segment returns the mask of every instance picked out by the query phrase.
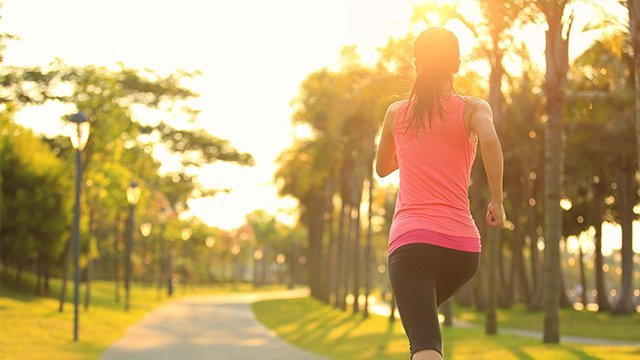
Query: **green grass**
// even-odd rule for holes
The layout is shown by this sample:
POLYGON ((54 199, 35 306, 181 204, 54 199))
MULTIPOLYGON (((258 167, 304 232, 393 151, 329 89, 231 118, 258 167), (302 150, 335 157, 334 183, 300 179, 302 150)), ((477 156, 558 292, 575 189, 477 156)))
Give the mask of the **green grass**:
MULTIPOLYGON (((327 356, 333 359, 407 359, 409 353, 407 340, 399 320, 392 324, 386 318, 374 315, 365 320, 348 312, 344 313, 311 298, 260 301, 252 305, 257 318, 285 340, 309 351, 327 356)), ((539 340, 507 334, 487 335, 480 329, 468 329, 446 327, 442 329, 445 358, 458 360, 467 359, 618 359, 640 359, 640 347, 626 347, 562 344, 544 344, 539 340)), ((638 331, 636 326, 627 328, 626 331, 638 331)))
MULTIPOLYGON (((16 292, 5 285, 13 284, 13 277, 3 273, 0 291, 0 359, 6 360, 19 359, 97 359, 106 348, 125 333, 127 327, 139 321, 152 309, 168 299, 164 294, 157 300, 155 287, 133 286, 131 294, 131 308, 128 313, 123 310, 123 304, 114 302, 114 282, 95 281, 92 288, 92 303, 87 312, 81 306, 79 317, 79 340, 76 344, 72 341, 73 329, 73 304, 67 301, 63 313, 58 312, 58 301, 56 297, 59 292, 60 279, 52 279, 51 284, 52 291, 49 297, 40 297, 16 292)), ((189 287, 188 291, 177 289, 175 298, 191 295, 219 292, 246 291, 254 290, 251 284, 241 283, 234 286, 229 284, 214 286, 189 287)), ((23 274, 24 289, 31 291, 34 286, 33 274, 23 274)), ((284 289, 283 286, 260 287, 260 290, 284 289)), ((68 291, 68 298, 72 299, 73 288, 71 282, 68 291)), ((82 299, 84 299, 84 287, 81 287, 82 299)))
MULTIPOLYGON (((625 315, 613 315, 609 313, 600 313, 588 311, 578 311, 574 309, 560 309, 560 327, 561 335, 570 335, 640 342, 640 313, 625 315)), ((543 331, 544 311, 528 312, 523 304, 518 304, 509 309, 497 309, 498 331, 500 327, 507 328, 543 331)), ((454 305, 454 317, 466 321, 484 326, 486 316, 484 312, 476 312, 473 308, 454 305)))

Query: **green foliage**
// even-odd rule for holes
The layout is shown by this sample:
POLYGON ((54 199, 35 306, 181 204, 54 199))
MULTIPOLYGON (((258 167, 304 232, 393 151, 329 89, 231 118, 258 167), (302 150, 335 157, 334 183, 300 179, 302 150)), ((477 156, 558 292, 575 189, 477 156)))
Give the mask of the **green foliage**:
POLYGON ((43 143, 29 130, 12 122, 12 111, 7 111, 0 114, 2 129, 0 133, 0 181, 2 185, 2 201, 0 205, 0 216, 2 223, 0 230, 0 246, 3 263, 10 262, 21 268, 29 261, 38 260, 38 263, 47 266, 56 261, 63 249, 64 241, 68 235, 68 227, 71 207, 72 191, 71 186, 73 177, 69 167, 51 153, 47 145, 43 143))
MULTIPOLYGON (((616 176, 621 170, 633 178, 635 171, 636 142, 634 130, 634 116, 633 63, 629 41, 629 34, 617 32, 596 40, 593 45, 576 59, 570 73, 570 85, 573 91, 569 98, 568 115, 567 172, 568 180, 566 188, 567 192, 573 200, 574 205, 565 218, 567 233, 576 234, 589 226, 598 224, 595 202, 603 199, 594 199, 594 188, 599 187, 605 192, 603 196, 617 196, 610 186, 618 180, 616 176), (587 221, 578 222, 579 217, 587 221)), ((616 221, 611 209, 608 209, 608 221, 616 221)))
MULTIPOLYGON (((137 207, 136 218, 142 218, 155 224, 160 223, 161 213, 167 213, 173 219, 188 208, 188 199, 214 195, 221 190, 203 188, 193 174, 195 169, 217 161, 233 162, 242 165, 254 165, 251 154, 239 152, 226 141, 199 129, 177 129, 163 121, 156 124, 142 123, 138 120, 138 112, 155 110, 169 117, 188 117, 192 123, 199 114, 199 110, 189 107, 189 100, 198 95, 182 85, 183 80, 199 74, 180 71, 164 76, 153 71, 132 69, 120 64, 114 68, 99 66, 70 66, 59 60, 55 60, 46 67, 4 67, 0 69, 0 106, 16 111, 27 106, 35 106, 53 101, 73 105, 90 116, 91 132, 82 156, 84 174, 81 227, 82 253, 81 264, 85 267, 92 258, 100 261, 101 276, 117 277, 118 266, 108 268, 104 264, 119 263, 126 231, 126 217, 129 207, 125 194, 131 182, 136 180, 142 187, 141 197, 137 207), (163 175, 159 173, 161 163, 152 156, 155 145, 163 146, 172 154, 180 158, 183 168, 163 175), (153 139, 160 139, 156 145, 153 139)), ((62 198, 53 196, 69 187, 53 185, 54 181, 36 183, 21 182, 31 188, 28 196, 21 192, 15 193, 21 202, 17 205, 15 222, 28 216, 31 220, 45 217, 55 225, 39 224, 39 228, 47 228, 58 232, 68 230, 71 208, 60 208, 55 217, 49 208, 27 204, 29 196, 38 195, 38 201, 67 201, 73 198, 73 192, 66 193, 62 198)), ((46 152, 49 158, 65 165, 65 181, 75 178, 75 152, 65 136, 42 139, 49 146, 39 146, 35 154, 46 152)), ((167 260, 167 255, 159 253, 158 247, 151 247, 144 239, 137 241, 138 233, 134 228, 134 273, 144 274, 150 280, 152 268, 147 266, 150 258, 167 260)), ((60 272, 62 263, 61 242, 54 248, 41 246, 29 237, 21 237, 20 246, 36 249, 55 262, 54 273, 60 272)), ((176 262, 184 265, 188 276, 194 275, 198 261, 185 258, 193 253, 186 250, 176 262)), ((17 162, 3 161, 3 171, 20 174, 13 169, 21 164, 17 162)), ((59 171, 48 165, 39 167, 42 174, 51 171, 50 178, 57 179, 59 171)), ((6 231, 22 231, 25 223, 15 229, 7 226, 6 231)), ((14 245, 15 235, 2 243, 14 245)), ((24 251, 26 261, 36 256, 24 251)), ((7 130, 7 137, 15 136, 7 130)), ((189 225, 179 223, 179 228, 189 225)))

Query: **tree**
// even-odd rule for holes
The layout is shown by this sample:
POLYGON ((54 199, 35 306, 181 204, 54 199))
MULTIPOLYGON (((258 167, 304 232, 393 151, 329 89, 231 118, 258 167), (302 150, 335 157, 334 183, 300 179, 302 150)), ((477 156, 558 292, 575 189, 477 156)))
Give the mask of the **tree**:
MULTIPOLYGON (((87 180, 83 213, 90 215, 81 231, 85 232, 82 244, 87 273, 87 295, 85 303, 88 307, 90 297, 89 290, 94 264, 102 270, 102 276, 116 279, 116 300, 118 296, 119 250, 124 229, 120 229, 122 215, 127 208, 124 192, 133 178, 142 183, 143 191, 140 209, 149 208, 146 204, 153 194, 161 194, 170 202, 169 209, 179 212, 187 209, 187 198, 212 196, 220 190, 202 188, 191 173, 196 168, 217 161, 226 161, 244 165, 253 165, 252 155, 237 151, 226 141, 198 129, 179 129, 164 123, 142 125, 135 119, 133 108, 137 106, 157 109, 166 113, 178 113, 196 118, 198 111, 189 108, 186 101, 198 95, 180 84, 183 79, 197 74, 179 72, 163 77, 149 70, 142 71, 121 66, 116 71, 97 66, 72 67, 57 60, 52 62, 46 71, 38 67, 25 68, 3 67, 0 73, 0 82, 3 86, 0 101, 1 106, 19 109, 26 106, 42 104, 51 100, 72 104, 88 113, 92 123, 92 130, 83 158, 85 176, 87 180), (152 156, 153 144, 142 135, 158 136, 160 144, 182 159, 182 170, 161 176, 157 173, 160 165, 152 156), (53 90, 65 85, 70 91, 62 95, 53 90), (113 263, 109 269, 100 264, 113 263)), ((49 145, 49 152, 70 165, 73 152, 68 139, 62 136, 42 139, 49 145)), ((60 310, 64 303, 69 261, 63 261, 64 271, 60 310)), ((143 244, 140 248, 145 254, 148 250, 143 244)), ((141 262, 137 268, 146 267, 141 262)))
MULTIPOLYGON (((623 240, 631 245, 631 229, 630 223, 635 216, 631 204, 637 203, 637 197, 631 189, 636 188, 635 177, 635 162, 629 162, 634 156, 635 140, 632 136, 633 100, 633 84, 626 80, 633 70, 633 60, 629 35, 622 32, 615 32, 601 38, 576 59, 572 71, 573 86, 575 95, 571 98, 570 127, 571 135, 570 140, 568 170, 572 177, 571 182, 576 183, 587 189, 586 195, 590 201, 578 204, 579 208, 590 208, 583 211, 587 226, 592 225, 595 229, 595 263, 597 299, 600 311, 610 311, 611 305, 607 297, 604 280, 601 229, 603 220, 623 223, 623 240), (606 214, 605 198, 614 196, 618 214, 614 217, 606 214), (617 186, 617 194, 610 192, 614 182, 617 186), (596 162, 589 160, 595 158, 601 159, 596 162), (618 143, 622 146, 610 146, 618 143)), ((623 274, 623 289, 627 286, 628 291, 621 294, 626 300, 617 303, 621 312, 634 311, 631 300, 629 282, 623 274)), ((632 261, 632 245, 623 246, 623 269, 627 263, 627 274, 631 274, 629 265, 632 261)))
POLYGON ((640 0, 627 0, 627 5, 629 13, 629 28, 631 36, 631 42, 633 50, 633 69, 635 84, 635 121, 637 149, 637 160, 638 164, 636 168, 640 169, 640 0))
POLYGON ((2 240, 0 247, 2 265, 12 265, 17 269, 16 278, 16 286, 20 289, 22 272, 29 262, 35 261, 37 266, 37 295, 42 291, 42 277, 48 278, 57 259, 63 250, 69 222, 71 185, 67 166, 50 152, 48 146, 42 142, 29 130, 12 122, 14 111, 11 107, 6 110, 0 116, 0 124, 2 128, 0 135, 0 182, 2 186, 2 201, 0 205, 0 216, 3 220, 0 236, 2 240))
POLYGON ((563 112, 566 80, 568 68, 568 43, 573 19, 566 20, 563 16, 568 0, 540 0, 535 3, 544 16, 548 27, 546 31, 546 71, 544 89, 546 97, 547 124, 545 138, 545 224, 544 273, 544 309, 545 313, 543 339, 544 343, 558 343, 560 339, 559 322, 560 282, 560 250, 559 246, 562 235, 562 211, 560 204, 563 184, 564 158, 564 143, 563 112))

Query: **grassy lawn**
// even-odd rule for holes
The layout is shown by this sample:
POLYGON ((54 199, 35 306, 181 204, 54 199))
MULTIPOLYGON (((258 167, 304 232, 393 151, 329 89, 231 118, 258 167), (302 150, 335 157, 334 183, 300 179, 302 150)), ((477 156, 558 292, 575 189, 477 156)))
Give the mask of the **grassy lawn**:
MULTIPOLYGON (((285 340, 309 351, 327 356, 333 359, 408 359, 408 344, 399 320, 390 325, 387 318, 373 315, 368 320, 362 320, 361 316, 352 316, 350 312, 344 313, 311 298, 260 301, 252 305, 257 318, 285 340)), ((621 347, 563 344, 544 344, 535 339, 505 334, 490 336, 477 329, 447 328, 443 329, 443 339, 446 359, 603 359, 640 359, 640 347, 621 347)), ((637 325, 625 328, 627 332, 637 331, 637 325)))
MULTIPOLYGON (((560 316, 560 330, 562 335, 571 335, 640 342, 640 313, 625 315, 613 315, 609 313, 600 313, 588 311, 579 311, 572 309, 561 309, 560 316)), ((509 328, 542 331, 544 315, 543 311, 528 312, 523 304, 518 304, 509 309, 498 309, 498 332, 500 327, 509 328)), ((471 307, 461 307, 455 304, 453 312, 456 318, 484 326, 486 316, 484 312, 477 312, 471 307)))
MULTIPOLYGON (((52 290, 51 297, 39 297, 18 293, 4 286, 13 282, 13 278, 3 274, 0 291, 0 359, 6 360, 17 359, 97 359, 106 348, 125 333, 127 327, 139 321, 152 309, 168 299, 164 294, 157 300, 155 287, 133 286, 131 294, 131 308, 129 312, 123 311, 123 304, 114 302, 114 283, 104 281, 96 281, 92 288, 92 303, 87 312, 81 306, 80 311, 79 341, 75 344, 72 340, 73 328, 73 302, 66 303, 63 314, 58 312, 58 300, 55 298, 59 292, 60 283, 59 279, 52 279, 51 286, 52 290)), ((177 289, 175 298, 191 295, 219 292, 246 291, 254 290, 250 284, 239 284, 235 286, 225 285, 202 287, 190 287, 188 291, 177 289)), ((30 291, 33 287, 33 277, 29 274, 24 274, 24 288, 30 291)), ((67 297, 72 301, 73 286, 71 282, 67 297)), ((281 285, 260 290, 277 289, 285 289, 281 285)), ((84 287, 81 287, 81 300, 84 299, 84 287)))

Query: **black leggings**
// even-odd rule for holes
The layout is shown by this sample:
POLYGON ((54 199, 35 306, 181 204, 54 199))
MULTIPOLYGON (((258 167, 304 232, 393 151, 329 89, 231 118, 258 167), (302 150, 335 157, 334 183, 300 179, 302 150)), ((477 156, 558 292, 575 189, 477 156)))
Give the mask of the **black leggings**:
POLYGON ((388 271, 395 298, 403 327, 408 337, 411 356, 418 351, 428 349, 436 350, 442 355, 442 341, 437 312, 438 307, 450 297, 475 274, 479 265, 480 253, 461 251, 426 243, 410 243, 399 247, 388 256, 388 271))

